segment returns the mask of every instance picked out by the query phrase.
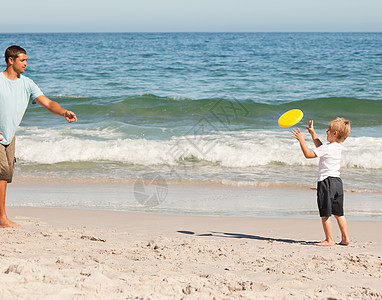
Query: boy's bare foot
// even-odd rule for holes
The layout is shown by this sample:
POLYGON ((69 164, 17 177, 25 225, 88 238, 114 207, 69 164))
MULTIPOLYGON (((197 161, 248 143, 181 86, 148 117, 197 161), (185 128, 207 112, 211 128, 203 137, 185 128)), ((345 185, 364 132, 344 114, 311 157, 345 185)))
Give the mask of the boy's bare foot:
POLYGON ((0 220, 0 228, 23 228, 22 226, 16 223, 11 221, 8 219, 3 219, 5 220, 0 220))
POLYGON ((328 241, 326 240, 319 243, 314 244, 317 246, 334 246, 334 242, 332 241, 328 241))
POLYGON ((341 245, 345 246, 349 245, 349 242, 351 242, 347 239, 343 240, 338 244, 341 245))

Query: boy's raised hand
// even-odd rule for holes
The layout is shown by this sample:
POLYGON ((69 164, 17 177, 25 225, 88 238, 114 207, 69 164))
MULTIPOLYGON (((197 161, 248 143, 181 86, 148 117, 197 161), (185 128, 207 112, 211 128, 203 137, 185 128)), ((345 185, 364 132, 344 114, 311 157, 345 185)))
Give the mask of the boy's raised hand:
POLYGON ((309 120, 308 124, 308 128, 307 126, 306 128, 311 135, 315 134, 315 131, 313 125, 313 120, 309 120))
POLYGON ((300 143, 303 141, 305 141, 305 133, 302 133, 298 127, 297 130, 293 128, 291 132, 292 132, 292 137, 296 138, 300 143))

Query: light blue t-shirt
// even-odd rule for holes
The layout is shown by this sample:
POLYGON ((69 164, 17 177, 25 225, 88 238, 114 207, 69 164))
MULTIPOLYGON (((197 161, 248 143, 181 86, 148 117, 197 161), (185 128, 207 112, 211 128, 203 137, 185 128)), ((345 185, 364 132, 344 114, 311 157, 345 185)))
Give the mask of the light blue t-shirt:
POLYGON ((2 71, 0 74, 0 132, 4 133, 0 136, 4 138, 0 143, 4 145, 10 144, 23 117, 30 99, 34 100, 35 99, 43 94, 37 85, 30 79, 22 75, 16 80, 11 80, 6 77, 2 71))

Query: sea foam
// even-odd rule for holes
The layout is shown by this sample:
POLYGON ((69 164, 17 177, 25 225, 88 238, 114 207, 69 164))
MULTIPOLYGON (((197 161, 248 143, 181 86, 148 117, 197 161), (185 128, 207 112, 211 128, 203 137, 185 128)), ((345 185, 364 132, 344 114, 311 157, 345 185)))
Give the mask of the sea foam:
MULTIPOLYGON (((128 164, 146 165, 146 166, 163 164, 176 165, 184 161, 201 162, 228 168, 244 168, 270 165, 290 166, 297 165, 304 166, 317 165, 318 159, 307 160, 303 156, 298 142, 290 136, 290 132, 260 131, 217 132, 213 134, 203 135, 188 135, 166 139, 121 138, 121 134, 110 129, 94 130, 84 130, 52 129, 48 131, 36 128, 24 128, 22 133, 17 136, 16 157, 24 163, 43 164, 53 164, 63 162, 94 162, 105 161, 128 164)), ((349 137, 344 144, 342 167, 369 169, 382 169, 382 153, 376 149, 382 149, 382 138, 372 137, 349 137)), ((307 143, 310 148, 314 147, 312 142, 307 138, 307 143)))

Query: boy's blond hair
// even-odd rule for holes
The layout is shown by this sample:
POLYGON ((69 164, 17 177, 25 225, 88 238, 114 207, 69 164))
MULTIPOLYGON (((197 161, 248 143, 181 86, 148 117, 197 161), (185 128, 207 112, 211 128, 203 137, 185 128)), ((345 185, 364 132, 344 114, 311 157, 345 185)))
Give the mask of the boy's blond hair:
POLYGON ((339 117, 335 119, 331 121, 330 120, 329 127, 330 132, 334 132, 337 131, 337 140, 340 142, 342 142, 346 140, 346 139, 350 134, 351 129, 350 122, 351 121, 339 117))

